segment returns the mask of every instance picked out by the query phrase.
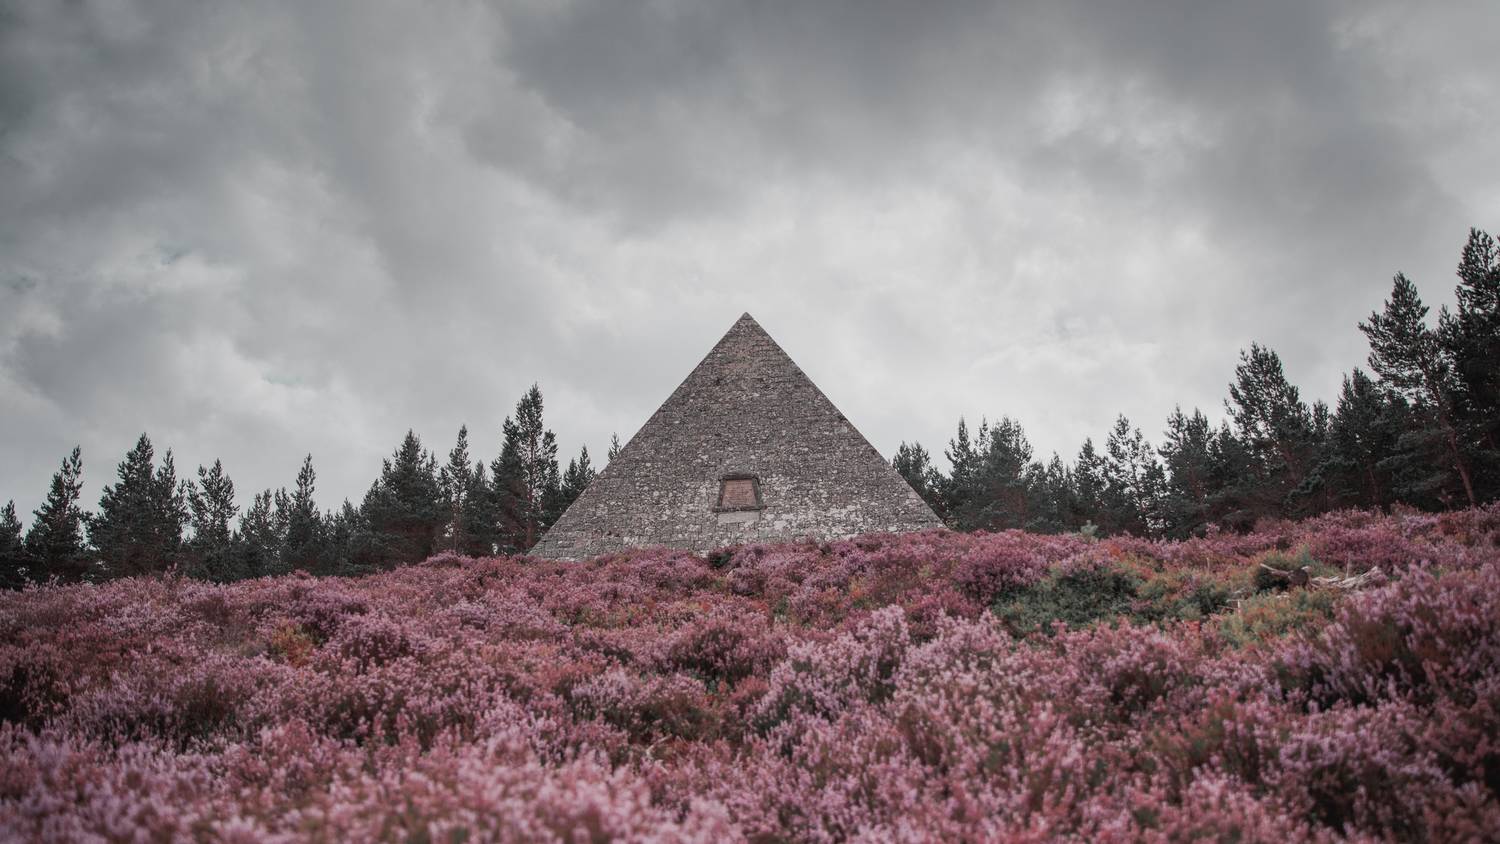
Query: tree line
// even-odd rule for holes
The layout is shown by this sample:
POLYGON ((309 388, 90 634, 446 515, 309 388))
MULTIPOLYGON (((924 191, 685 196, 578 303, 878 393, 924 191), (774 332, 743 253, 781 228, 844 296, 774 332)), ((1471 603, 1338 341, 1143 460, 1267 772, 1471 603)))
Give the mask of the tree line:
MULTIPOLYGON (((442 466, 411 430, 388 458, 358 506, 347 500, 337 510, 320 510, 315 500, 316 475, 311 456, 305 458, 292 488, 258 491, 243 510, 237 505, 235 486, 220 460, 197 469, 197 479, 179 479, 170 449, 158 461, 150 437, 143 433, 118 466, 117 479, 104 489, 95 512, 82 509, 81 452, 75 446, 52 479, 48 494, 25 533, 12 500, 0 512, 0 585, 17 588, 28 582, 96 581, 174 569, 191 576, 221 582, 301 571, 322 575, 355 575, 422 560, 443 549, 474 556, 527 551, 597 474, 586 446, 561 469, 555 434, 544 425, 542 391, 534 384, 502 424, 500 454, 487 464, 470 456, 467 427, 462 427, 442 466)), ((619 451, 618 438, 611 438, 610 459, 619 451)))
POLYGON ((1202 411, 1173 410, 1157 447, 1121 414, 1100 445, 1086 439, 1071 465, 1054 454, 1045 463, 1036 459, 1021 425, 1007 416, 972 431, 962 419, 945 452, 952 471, 941 473, 920 443, 902 443, 892 463, 950 527, 961 530, 1021 528, 1037 532, 1082 531, 1182 538, 1214 529, 1245 530, 1267 517, 1300 518, 1347 507, 1387 509, 1396 504, 1431 510, 1471 506, 1500 499, 1500 257, 1491 235, 1472 229, 1458 264, 1455 309, 1441 308, 1434 323, 1411 280, 1397 273, 1389 299, 1358 326, 1369 341, 1368 373, 1356 367, 1345 376, 1333 410, 1320 400, 1308 405, 1285 375, 1279 355, 1258 343, 1241 352, 1225 403, 1226 419, 1216 427, 1202 411))
MULTIPOLYGON (((1491 235, 1472 229, 1459 261, 1455 309, 1442 308, 1434 323, 1412 282, 1399 273, 1384 306, 1358 325, 1369 341, 1369 374, 1357 367, 1346 375, 1335 406, 1304 402, 1275 351, 1255 343, 1241 353, 1225 404, 1227 418, 1216 427, 1203 412, 1174 410, 1156 447, 1122 414, 1099 446, 1086 439, 1073 462, 1036 460, 1021 424, 1006 416, 971 431, 962 419, 945 452, 952 470, 943 474, 920 443, 901 443, 892 464, 952 529, 963 530, 1021 528, 1036 532, 1078 531, 1182 538, 1215 529, 1246 530, 1267 517, 1300 518, 1345 507, 1388 509, 1397 504, 1435 511, 1500 499, 1500 254, 1491 235)), ((79 582, 172 569, 222 582, 301 570, 316 574, 356 574, 421 560, 439 550, 477 555, 526 552, 596 475, 586 447, 561 470, 555 435, 544 426, 542 393, 534 384, 502 425, 500 454, 489 463, 470 457, 467 428, 461 428, 443 466, 411 430, 388 458, 360 504, 320 511, 314 499, 316 475, 308 455, 292 488, 257 492, 242 513, 236 502, 234 485, 220 461, 197 468, 197 479, 178 480, 170 449, 159 462, 145 433, 118 466, 118 480, 104 489, 96 513, 83 510, 79 448, 66 457, 26 532, 11 501, 0 512, 0 585, 16 587, 30 581, 79 582)), ((620 449, 613 437, 608 459, 620 449)))

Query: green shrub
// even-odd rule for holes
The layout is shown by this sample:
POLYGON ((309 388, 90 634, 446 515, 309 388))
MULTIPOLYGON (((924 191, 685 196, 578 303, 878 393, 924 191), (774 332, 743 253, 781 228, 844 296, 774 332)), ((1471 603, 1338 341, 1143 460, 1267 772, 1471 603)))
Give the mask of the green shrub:
POLYGON ((1143 580, 1134 573, 1121 568, 1109 567, 1064 573, 1055 572, 1034 585, 1012 592, 1001 602, 994 605, 994 612, 1011 632, 1021 636, 1039 630, 1050 631, 1054 622, 1062 622, 1072 628, 1084 627, 1095 622, 1128 614, 1143 580))
POLYGON ((1235 597, 1250 590, 1248 579, 1237 573, 1217 574, 1186 570, 1174 570, 1155 574, 1146 579, 1138 591, 1139 599, 1131 610, 1136 620, 1154 622, 1178 620, 1200 620, 1230 608, 1235 597))
POLYGON ((1202 619, 1229 609, 1236 597, 1250 591, 1250 577, 1242 572, 1219 574, 1179 569, 1160 571, 1128 560, 1092 569, 1065 571, 1054 568, 1050 575, 1032 586, 1008 592, 993 610, 1012 633, 1022 636, 1039 630, 1049 631, 1057 621, 1075 629, 1103 621, 1124 620, 1140 624, 1202 619))

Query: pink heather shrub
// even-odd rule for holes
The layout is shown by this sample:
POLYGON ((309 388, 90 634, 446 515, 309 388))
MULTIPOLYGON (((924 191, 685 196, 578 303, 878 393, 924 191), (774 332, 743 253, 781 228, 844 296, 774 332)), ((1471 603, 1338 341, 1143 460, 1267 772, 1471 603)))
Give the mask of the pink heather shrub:
POLYGON ((1131 720, 1158 716, 1175 695, 1185 694, 1185 689, 1197 684, 1196 670, 1205 649, 1189 628, 1170 634, 1150 628, 1138 629, 1127 626, 1120 628, 1099 628, 1072 634, 1061 644, 1068 650, 1070 662, 1079 671, 1079 683, 1072 689, 1081 708, 1093 703, 1098 708, 1093 717, 1101 723, 1112 718, 1131 720))
POLYGON ((328 648, 340 657, 357 665, 359 671, 363 672, 374 666, 385 664, 397 659, 416 655, 425 649, 420 637, 414 636, 400 624, 387 618, 366 615, 356 617, 341 626, 328 643, 328 648))
POLYGON ((1406 702, 1393 702, 1379 708, 1351 707, 1313 714, 1298 724, 1281 744, 1277 765, 1267 773, 1267 782, 1302 815, 1332 829, 1358 829, 1375 835, 1405 840, 1430 839, 1441 830, 1444 840, 1478 840, 1500 828, 1500 809, 1479 782, 1456 783, 1430 748, 1419 745, 1413 736, 1420 731, 1429 714, 1406 702))
POLYGON ((767 681, 769 688, 752 714, 752 722, 761 732, 782 723, 795 714, 833 716, 856 701, 878 701, 890 695, 892 676, 899 667, 909 642, 904 613, 899 607, 889 607, 875 612, 853 630, 827 642, 810 641, 792 645, 786 658, 772 670, 767 681))
POLYGON ((1179 542, 943 532, 737 547, 703 557, 655 548, 577 564, 440 554, 422 564, 357 579, 271 578, 219 586, 166 577, 0 594, 0 840, 888 841, 1495 840, 1500 806, 1500 506, 1441 515, 1345 513, 1179 542), (1307 559, 1321 572, 1382 571, 1356 588, 1255 589, 1260 562, 1307 559))
POLYGON ((1029 536, 1018 531, 1009 531, 1001 534, 985 536, 959 558, 953 572, 953 581, 962 593, 981 605, 989 605, 1007 593, 1033 583, 1040 579, 1046 569, 1047 557, 1041 550, 1028 541, 1029 536))
POLYGON ((717 714, 711 705, 703 685, 681 674, 641 677, 620 669, 613 669, 572 687, 569 698, 574 710, 583 717, 601 719, 625 732, 632 741, 646 743, 667 738, 694 740, 706 737, 714 731, 717 714))
MULTIPOLYGON (((1435 549, 1431 544, 1412 539, 1382 526, 1368 526, 1356 527, 1336 524, 1328 527, 1311 536, 1306 546, 1310 555, 1320 562, 1352 572, 1360 572, 1370 569, 1393 571, 1415 564, 1433 562, 1435 549)), ((1452 546, 1445 546, 1442 550, 1450 550, 1452 546)))
POLYGON ((733 684, 751 676, 765 676, 786 653, 785 636, 770 624, 764 613, 736 612, 731 606, 717 607, 707 615, 688 622, 677 630, 663 637, 664 653, 661 661, 665 667, 689 672, 709 682, 733 684))
POLYGON ((1412 697, 1426 701, 1436 696, 1473 702, 1486 679, 1500 676, 1500 564, 1497 560, 1475 571, 1457 571, 1438 576, 1425 569, 1414 569, 1389 586, 1351 597, 1338 610, 1334 620, 1316 639, 1293 644, 1283 657, 1285 671, 1325 705, 1340 701, 1365 704, 1391 698, 1412 697))
POLYGON ((936 587, 904 602, 909 630, 914 639, 926 641, 936 636, 945 619, 977 619, 984 610, 979 604, 953 589, 936 587))
POLYGON ((283 597, 286 617, 300 629, 319 641, 324 641, 334 635, 342 624, 368 611, 369 605, 363 598, 346 592, 338 586, 325 589, 316 588, 317 584, 308 580, 296 584, 291 595, 283 597))
POLYGON ((685 552, 662 549, 653 549, 634 555, 622 555, 612 560, 606 559, 597 562, 609 579, 621 582, 636 581, 654 590, 679 591, 688 591, 700 588, 713 580, 715 574, 712 568, 700 557, 685 552))

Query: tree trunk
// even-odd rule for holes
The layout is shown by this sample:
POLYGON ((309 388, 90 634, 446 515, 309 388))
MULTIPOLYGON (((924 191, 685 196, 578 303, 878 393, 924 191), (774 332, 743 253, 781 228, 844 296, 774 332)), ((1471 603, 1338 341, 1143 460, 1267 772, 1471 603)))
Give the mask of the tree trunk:
POLYGON ((1461 478, 1468 501, 1470 507, 1477 506, 1477 500, 1474 492, 1469 470, 1462 456, 1457 439, 1457 434, 1450 424, 1447 430, 1450 448, 1452 452, 1455 467, 1461 478))

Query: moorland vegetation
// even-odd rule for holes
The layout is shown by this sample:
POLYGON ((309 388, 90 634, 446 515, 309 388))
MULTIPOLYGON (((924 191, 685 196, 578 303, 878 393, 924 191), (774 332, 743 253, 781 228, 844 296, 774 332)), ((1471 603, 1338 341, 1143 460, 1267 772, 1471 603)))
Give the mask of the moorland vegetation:
POLYGON ((646 549, 575 564, 441 552, 422 563, 357 577, 272 576, 221 584, 164 574, 0 592, 0 837, 8 840, 817 841, 864 840, 1485 840, 1500 824, 1500 504, 1440 514, 1345 511, 1182 540, 949 530, 726 549, 706 556, 646 549))

